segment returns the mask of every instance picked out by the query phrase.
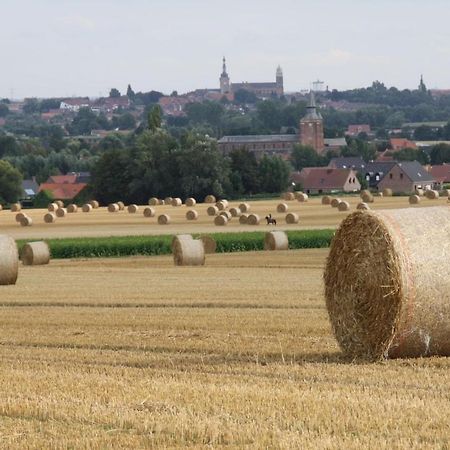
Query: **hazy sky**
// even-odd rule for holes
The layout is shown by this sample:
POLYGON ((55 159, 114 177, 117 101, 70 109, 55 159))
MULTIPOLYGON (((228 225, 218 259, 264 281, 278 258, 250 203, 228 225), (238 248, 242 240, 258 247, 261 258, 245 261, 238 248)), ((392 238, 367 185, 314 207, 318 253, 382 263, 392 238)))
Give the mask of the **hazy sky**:
POLYGON ((113 86, 124 92, 129 82, 135 91, 159 90, 168 93, 175 89, 181 93, 195 88, 218 87, 222 56, 226 55, 231 81, 273 81, 277 64, 283 67, 286 91, 307 89, 312 81, 320 78, 331 88, 343 89, 366 86, 377 79, 400 88, 415 88, 422 72, 428 87, 450 88, 450 0, 222 0, 0 0, 0 56, 0 97, 55 96, 90 95, 106 95, 113 86))

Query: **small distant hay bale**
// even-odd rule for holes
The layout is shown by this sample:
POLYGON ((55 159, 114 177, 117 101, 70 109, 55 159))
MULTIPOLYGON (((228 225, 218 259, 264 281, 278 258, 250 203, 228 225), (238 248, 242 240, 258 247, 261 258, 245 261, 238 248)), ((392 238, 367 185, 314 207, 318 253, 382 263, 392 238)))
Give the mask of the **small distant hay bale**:
POLYGON ((99 202, 95 200, 92 200, 88 202, 92 207, 94 209, 98 209, 99 207, 99 202))
POLYGON ((164 199, 160 199, 159 201, 159 205, 165 205, 165 200, 164 199))
POLYGON ((158 198, 154 197, 153 197, 148 200, 148 205, 153 206, 159 205, 159 201, 160 202, 158 198))
POLYGON ((6 235, 0 235, 0 285, 12 285, 16 283, 18 275, 18 265, 19 259, 17 247, 16 243, 14 239, 6 235))
POLYGON ((190 197, 192 198, 187 198, 185 201, 185 205, 188 207, 192 207, 196 205, 196 201, 195 198, 194 198, 190 197))
POLYGON ((360 191, 360 197, 362 198, 363 195, 371 194, 369 190, 368 189, 364 189, 360 191))
POLYGON ((174 263, 177 266, 201 266, 205 264, 205 254, 204 245, 201 240, 194 240, 181 240, 176 243, 173 249, 174 263))
POLYGON ((156 212, 154 208, 150 207, 146 207, 143 212, 144 217, 150 218, 155 216, 156 214, 156 212))
POLYGON ((281 203, 277 205, 277 212, 280 213, 285 213, 287 212, 289 208, 287 204, 285 203, 281 203))
POLYGON ((378 192, 373 196, 382 197, 383 197, 383 192, 378 192))
POLYGON ((367 203, 371 203, 374 202, 374 198, 372 194, 369 192, 362 192, 360 196, 363 202, 367 203))
POLYGON ((192 241, 193 239, 192 235, 188 234, 179 234, 181 235, 177 235, 173 236, 171 243, 171 248, 173 253, 174 252, 175 246, 181 241, 192 241))
POLYGON ((31 226, 32 226, 33 222, 32 218, 28 216, 24 216, 20 221, 20 225, 24 227, 31 226))
POLYGON ((199 215, 198 216, 198 212, 195 210, 188 210, 186 213, 186 219, 191 221, 193 220, 197 220, 199 215))
POLYGON ((409 199, 409 203, 415 205, 415 204, 419 204, 421 199, 420 200, 420 196, 416 194, 412 194, 414 195, 410 195, 409 199))
POLYGON ((49 212, 56 212, 58 208, 59 210, 59 205, 55 202, 53 202, 49 204, 47 208, 49 212))
POLYGON ((217 248, 217 243, 215 239, 210 236, 204 235, 199 238, 202 242, 204 247, 204 250, 206 254, 212 254, 216 252, 217 248))
POLYGON ((119 205, 119 210, 122 211, 125 209, 125 205, 122 201, 118 201, 120 202, 117 202, 118 207, 119 205))
POLYGON ((54 223, 56 221, 56 217, 55 213, 51 212, 49 212, 44 215, 44 222, 47 223, 54 223))
POLYGON ((240 208, 233 207, 229 209, 229 213, 230 213, 232 217, 240 217, 240 216, 242 213, 240 209, 240 208))
POLYGON ((11 205, 11 212, 20 212, 21 210, 21 204, 19 203, 14 203, 12 204, 11 205))
POLYGON ((350 210, 350 204, 346 201, 341 201, 338 206, 338 211, 345 212, 350 210))
POLYGON ((63 208, 65 206, 63 201, 61 200, 55 200, 55 202, 58 206, 59 208, 63 208))
POLYGON ((134 214, 138 212, 139 208, 136 204, 132 204, 127 207, 128 214, 129 213, 134 214))
POLYGON ((299 196, 304 193, 302 192, 304 191, 294 191, 294 193, 295 199, 297 199, 298 201, 299 196))
POLYGON ((271 250, 269 251, 278 250, 289 250, 289 243, 287 235, 284 231, 270 231, 265 234, 264 247, 265 250, 271 250))
POLYGON ((67 214, 67 209, 65 208, 58 208, 56 211, 56 215, 58 218, 62 218, 66 216, 67 214))
POLYGON ((227 218, 229 222, 231 220, 233 216, 232 215, 229 211, 222 211, 218 214, 221 215, 227 218))
POLYGON ((368 360, 379 360, 387 358, 406 358, 431 356, 435 355, 450 356, 450 294, 448 278, 445 273, 450 257, 450 248, 439 236, 445 237, 450 235, 450 208, 436 207, 410 209, 406 208, 379 211, 355 212, 346 217, 337 231, 332 241, 324 275, 326 305, 334 334, 344 353, 350 358, 360 358, 368 360))
POLYGON ((171 197, 166 197, 164 200, 165 204, 167 205, 171 205, 172 203, 173 198, 171 197))
POLYGON ((118 204, 116 203, 112 203, 108 205, 108 212, 113 213, 118 212, 120 209, 118 204))
POLYGON ((341 199, 339 198, 333 198, 330 203, 331 207, 336 208, 337 208, 339 204, 341 201, 341 199))
POLYGON ((77 213, 78 209, 78 206, 75 204, 69 204, 67 208, 67 213, 77 213))
POLYGON ((92 211, 93 209, 92 205, 88 203, 82 206, 82 212, 84 213, 88 213, 92 211))
POLYGON ((295 194, 292 192, 286 192, 282 194, 281 198, 286 201, 292 201, 296 199, 295 194))
POLYGON ((213 195, 207 195, 204 200, 204 203, 216 203, 216 197, 213 195))
POLYGON ((216 206, 219 210, 220 211, 227 209, 229 205, 227 200, 221 200, 216 203, 216 206))
POLYGON ((390 197, 394 194, 393 193, 392 189, 388 188, 384 188, 382 191, 382 195, 385 197, 390 197))
POLYGON ((22 212, 20 212, 16 214, 15 219, 16 222, 21 223, 19 222, 23 219, 22 218, 26 216, 26 214, 22 212))
POLYGON ((332 200, 332 198, 330 196, 326 195, 322 197, 321 202, 322 205, 330 205, 332 200))
POLYGON ((439 192, 436 190, 427 190, 425 193, 426 198, 430 200, 434 200, 439 198, 439 192))
POLYGON ((37 242, 30 242, 24 245, 21 251, 20 256, 23 265, 44 265, 49 264, 50 260, 50 251, 49 247, 47 243, 43 241, 39 241, 37 242))
POLYGON ((420 196, 424 196, 424 190, 419 188, 416 188, 415 190, 415 194, 420 196))
POLYGON ((370 208, 368 204, 364 202, 360 202, 360 204, 359 202, 356 208, 358 210, 370 210, 370 208))
POLYGON ((305 193, 300 193, 297 197, 298 202, 307 202, 308 200, 308 195, 305 193))
POLYGON ((228 221, 228 218, 224 215, 217 215, 214 220, 214 224, 217 226, 223 226, 227 225, 228 221))
POLYGON ((289 224, 297 224, 299 221, 299 215, 296 213, 288 213, 285 218, 286 223, 289 224))
POLYGON ((216 216, 218 214, 219 210, 217 207, 218 206, 210 206, 207 208, 207 212, 208 216, 216 216))
POLYGON ((242 224, 247 224, 248 219, 248 215, 246 214, 242 214, 239 218, 239 223, 242 224))
POLYGON ((179 198, 173 198, 171 203, 173 207, 178 207, 182 206, 182 200, 179 198))
POLYGON ((166 214, 163 214, 159 215, 157 220, 159 225, 166 225, 170 224, 170 216, 166 214))
POLYGON ((259 225, 260 223, 260 216, 256 214, 249 214, 247 218, 247 224, 250 225, 259 225))
POLYGON ((239 209, 240 209, 242 213, 248 213, 251 209, 251 207, 249 203, 244 202, 239 205, 239 209))

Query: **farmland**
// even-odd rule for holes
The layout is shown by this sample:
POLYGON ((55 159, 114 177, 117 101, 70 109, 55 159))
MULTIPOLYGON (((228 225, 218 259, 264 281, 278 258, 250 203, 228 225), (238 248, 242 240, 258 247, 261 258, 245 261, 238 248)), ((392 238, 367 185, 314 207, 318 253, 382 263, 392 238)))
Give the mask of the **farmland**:
MULTIPOLYGON (((450 363, 447 358, 394 360, 372 364, 344 360, 332 336, 323 299, 322 275, 327 249, 208 255, 206 267, 174 267, 170 256, 77 260, 53 260, 49 266, 21 267, 18 285, 1 287, 0 388, 0 439, 3 448, 94 448, 210 447, 297 448, 447 448, 448 438, 450 363)), ((80 213, 75 220, 91 220, 80 213)))

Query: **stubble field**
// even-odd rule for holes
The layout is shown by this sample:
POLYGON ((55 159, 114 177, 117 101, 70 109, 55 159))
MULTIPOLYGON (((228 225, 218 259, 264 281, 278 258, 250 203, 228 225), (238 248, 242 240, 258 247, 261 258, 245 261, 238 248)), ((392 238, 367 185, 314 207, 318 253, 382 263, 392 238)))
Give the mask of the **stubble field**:
POLYGON ((171 257, 51 261, 50 266, 21 268, 17 286, 1 287, 0 388, 0 447, 5 448, 207 448, 381 448, 449 448, 450 361, 446 358, 386 361, 375 365, 344 360, 331 333, 322 292, 322 274, 327 250, 300 250, 296 251, 208 255, 206 267, 174 267, 171 257))

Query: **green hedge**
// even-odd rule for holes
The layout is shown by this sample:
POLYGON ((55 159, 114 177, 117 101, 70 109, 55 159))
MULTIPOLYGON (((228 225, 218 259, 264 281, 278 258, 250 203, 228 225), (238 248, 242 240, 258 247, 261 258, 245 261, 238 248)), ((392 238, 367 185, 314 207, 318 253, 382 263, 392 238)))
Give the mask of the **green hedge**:
MULTIPOLYGON (((171 253, 171 245, 172 235, 164 235, 160 236, 137 236, 115 237, 81 238, 54 239, 46 240, 50 246, 52 257, 60 259, 69 258, 114 257, 137 255, 162 255, 171 253)), ((240 233, 221 233, 209 234, 217 241, 217 252, 237 252, 263 250, 265 232, 244 232, 240 233)), ((327 248, 330 244, 334 230, 324 229, 326 230, 311 230, 291 231, 287 232, 291 249, 314 248, 327 248)), ((19 248, 27 241, 17 241, 19 248)))

